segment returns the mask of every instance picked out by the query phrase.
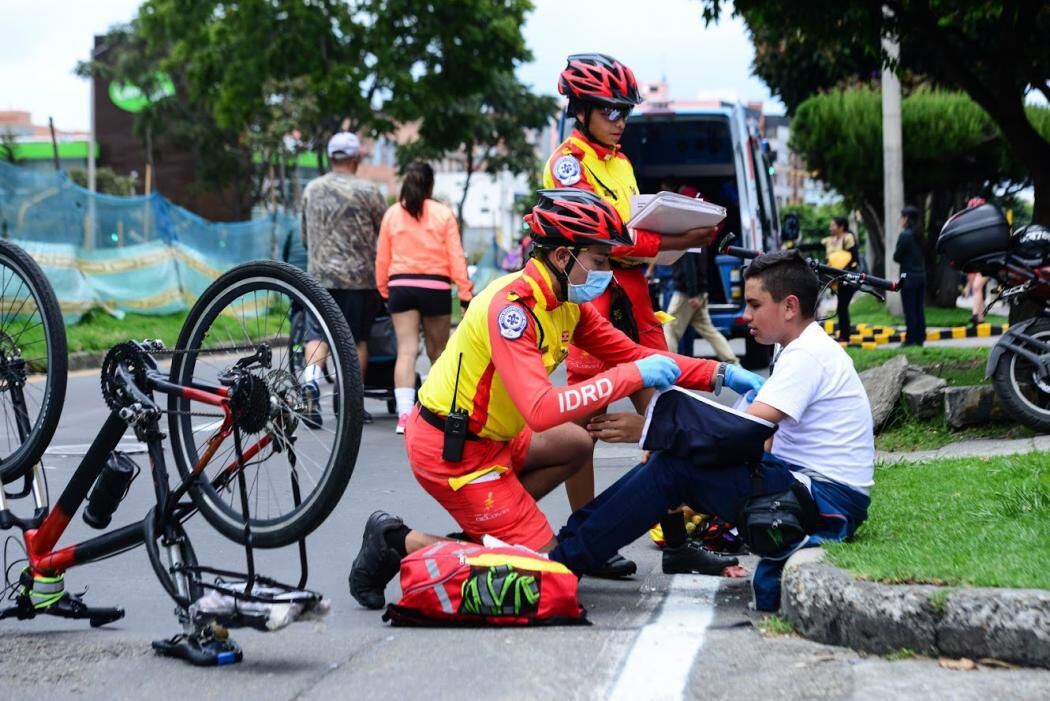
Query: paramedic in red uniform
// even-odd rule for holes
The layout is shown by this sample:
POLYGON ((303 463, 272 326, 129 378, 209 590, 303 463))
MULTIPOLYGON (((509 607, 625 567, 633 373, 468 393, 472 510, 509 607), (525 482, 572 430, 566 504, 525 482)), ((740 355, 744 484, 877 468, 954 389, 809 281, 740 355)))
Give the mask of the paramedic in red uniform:
MULTIPOLYGON (((625 223, 631 218, 631 198, 639 193, 632 163, 618 148, 631 109, 642 101, 636 79, 629 68, 610 56, 595 53, 570 55, 559 78, 558 92, 568 98, 567 112, 575 119, 575 130, 552 154, 544 170, 544 188, 574 187, 594 192, 614 207, 625 223)), ((661 322, 657 318, 650 299, 644 264, 640 259, 653 257, 661 250, 681 250, 709 245, 715 234, 715 228, 697 228, 679 236, 664 237, 651 231, 633 230, 633 244, 614 246, 612 264, 614 282, 607 291, 593 302, 597 311, 639 344, 657 350, 668 350, 661 322)), ((574 344, 570 349, 567 364, 569 383, 580 382, 607 370, 606 363, 574 344)), ((595 497, 593 462, 591 458, 586 466, 565 482, 571 509, 576 512, 595 497)), ((636 570, 636 564, 617 555, 608 564, 604 576, 615 578, 632 575, 636 570)), ((632 394, 631 399, 638 413, 643 414, 652 394, 650 389, 632 394)), ((665 528, 672 529, 683 525, 670 520, 665 528)))
MULTIPOLYGON (((523 270, 494 281, 476 297, 419 391, 419 404, 409 418, 405 435, 409 461, 417 481, 452 515, 467 536, 478 541, 486 534, 545 553, 557 544, 552 528, 536 502, 584 465, 592 452, 592 441, 584 428, 572 422, 644 387, 662 388, 673 384, 709 391, 721 382, 742 394, 761 387, 761 377, 722 363, 654 351, 634 343, 602 317, 589 302, 601 294, 610 282, 610 246, 627 241, 621 219, 612 207, 592 193, 576 189, 540 190, 538 203, 526 218, 534 239, 532 258, 523 270), (567 356, 569 343, 575 343, 608 364, 608 369, 586 380, 563 387, 552 386, 549 377, 567 356), (449 414, 454 410, 466 413, 466 429, 460 460, 445 460, 449 444, 449 414)), ((350 593, 367 608, 383 607, 385 585, 397 574, 401 557, 440 539, 408 528, 401 519, 378 510, 367 521, 362 546, 350 573, 350 593)))

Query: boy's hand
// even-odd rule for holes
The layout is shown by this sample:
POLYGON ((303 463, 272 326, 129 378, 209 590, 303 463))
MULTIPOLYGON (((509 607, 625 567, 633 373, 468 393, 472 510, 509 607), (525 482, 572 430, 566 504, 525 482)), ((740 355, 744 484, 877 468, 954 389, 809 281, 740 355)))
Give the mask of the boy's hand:
POLYGON ((592 418, 587 425, 587 429, 593 439, 611 443, 636 443, 640 440, 645 419, 641 414, 622 412, 620 413, 610 413, 598 415, 592 418))

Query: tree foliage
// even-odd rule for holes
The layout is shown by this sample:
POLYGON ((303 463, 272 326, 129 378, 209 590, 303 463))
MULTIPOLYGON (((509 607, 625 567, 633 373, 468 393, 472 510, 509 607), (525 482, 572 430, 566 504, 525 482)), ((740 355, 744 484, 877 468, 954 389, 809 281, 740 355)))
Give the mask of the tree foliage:
MULTIPOLYGON (((120 176, 110 168, 104 167, 96 169, 96 191, 103 194, 119 196, 130 196, 135 195, 135 178, 128 176, 120 176)), ((88 174, 86 170, 81 168, 73 168, 68 171, 69 178, 79 187, 88 188, 88 174)))
MULTIPOLYGON (((915 74, 931 85, 965 91, 994 120, 1015 160, 1023 166, 1036 191, 1035 219, 1050 224, 1050 141, 1033 124, 1024 105, 1027 92, 1038 90, 1050 99, 1050 52, 1045 43, 1050 31, 1050 4, 1037 0, 991 3, 980 0, 810 0, 801 4, 762 0, 734 0, 733 13, 744 17, 759 47, 755 70, 790 107, 801 104, 806 95, 832 88, 852 79, 865 79, 869 60, 879 66, 887 60, 880 45, 884 34, 898 39, 901 58, 895 66, 899 75, 915 74)), ((702 0, 706 20, 716 21, 728 4, 725 0, 702 0)))
POLYGON ((244 179, 251 166, 252 149, 278 154, 286 150, 284 126, 294 118, 301 148, 322 153, 328 136, 342 127, 372 135, 389 133, 396 124, 442 114, 455 106, 460 96, 486 90, 502 75, 530 57, 520 30, 531 4, 528 0, 459 0, 454 3, 436 3, 426 0, 256 0, 146 0, 129 26, 113 30, 105 41, 111 47, 104 58, 80 69, 134 82, 146 88, 157 70, 168 72, 176 86, 177 96, 157 102, 138 116, 141 125, 150 124, 155 133, 166 133, 196 153, 204 181, 221 187, 244 179))
POLYGON ((538 170, 539 165, 530 133, 544 128, 558 107, 555 98, 532 94, 511 72, 499 74, 487 90, 474 92, 461 99, 448 110, 425 119, 420 128, 418 139, 400 148, 397 156, 403 164, 415 159, 436 159, 452 154, 462 157, 466 176, 463 192, 457 207, 457 215, 462 225, 463 210, 473 174, 480 169, 493 173, 505 170, 515 174, 530 173, 538 170))
MULTIPOLYGON (((1008 149, 1003 136, 989 115, 963 93, 920 89, 902 101, 902 123, 906 201, 928 207, 928 226, 936 231, 951 212, 962 207, 968 197, 980 194, 990 199, 1003 187, 1020 186, 1026 182, 1026 171, 1008 149)), ((883 237, 880 223, 883 197, 881 117, 881 96, 876 89, 837 90, 808 99, 799 106, 792 124, 791 148, 800 154, 817 176, 843 195, 852 206, 860 210, 871 233, 877 266, 881 266, 883 237)), ((1046 136, 1050 138, 1050 109, 1029 107, 1029 118, 1046 136)))

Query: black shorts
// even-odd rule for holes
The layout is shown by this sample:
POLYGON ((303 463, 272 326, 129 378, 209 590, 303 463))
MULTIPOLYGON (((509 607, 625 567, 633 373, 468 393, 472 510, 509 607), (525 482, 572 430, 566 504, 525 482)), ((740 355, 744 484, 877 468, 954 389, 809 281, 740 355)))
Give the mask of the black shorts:
MULTIPOLYGON (((376 290, 361 290, 327 289, 330 293, 347 322, 356 343, 363 343, 368 341, 373 324, 381 308, 381 298, 376 290)), ((310 315, 307 321, 307 327, 306 340, 322 340, 322 333, 315 319, 310 315)))
POLYGON ((452 308, 451 290, 439 290, 407 286, 393 286, 389 288, 388 309, 391 314, 414 310, 418 310, 423 317, 428 317, 450 315, 452 308))

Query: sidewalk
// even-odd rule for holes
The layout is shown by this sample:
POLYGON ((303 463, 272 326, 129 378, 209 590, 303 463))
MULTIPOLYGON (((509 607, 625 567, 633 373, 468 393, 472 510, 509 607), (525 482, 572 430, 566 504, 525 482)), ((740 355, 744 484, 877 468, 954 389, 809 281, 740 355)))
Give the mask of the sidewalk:
POLYGON ((1035 451, 1050 451, 1050 435, 1041 435, 1030 438, 1009 440, 995 439, 985 439, 960 441, 932 450, 908 452, 889 452, 877 451, 876 462, 891 463, 906 461, 924 461, 944 458, 1000 456, 1035 451))
MULTIPOLYGON (((803 549, 791 557, 784 569, 781 613, 803 637, 881 655, 906 650, 925 655, 979 660, 992 659, 1017 664, 1050 668, 1050 590, 954 587, 927 585, 890 585, 856 579, 851 574, 828 563, 821 548, 803 549)), ((955 457, 998 456, 1050 449, 1050 435, 1027 439, 962 441, 936 450, 878 454, 877 461, 892 463, 955 457)))

